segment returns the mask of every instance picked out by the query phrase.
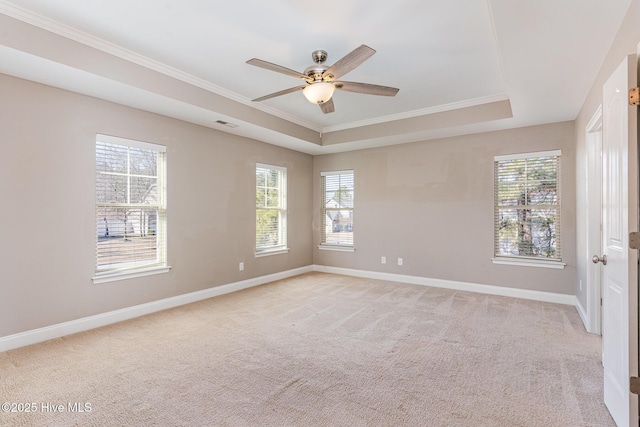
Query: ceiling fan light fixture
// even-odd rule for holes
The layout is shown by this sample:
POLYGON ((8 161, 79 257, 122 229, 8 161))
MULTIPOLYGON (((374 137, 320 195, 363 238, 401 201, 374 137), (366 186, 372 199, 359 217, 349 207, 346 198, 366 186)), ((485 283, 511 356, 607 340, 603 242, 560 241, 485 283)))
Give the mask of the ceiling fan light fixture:
POLYGON ((319 83, 314 83, 310 84, 303 89, 303 93, 307 100, 315 104, 322 104, 328 101, 332 97, 335 87, 332 83, 321 82, 319 83))

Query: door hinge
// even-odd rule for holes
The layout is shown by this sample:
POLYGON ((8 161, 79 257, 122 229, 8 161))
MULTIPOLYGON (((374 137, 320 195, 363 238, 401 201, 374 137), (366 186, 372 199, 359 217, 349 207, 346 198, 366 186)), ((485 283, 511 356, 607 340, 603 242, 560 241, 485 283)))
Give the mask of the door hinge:
POLYGON ((633 232, 629 233, 629 248, 632 249, 640 249, 640 232, 633 232))
POLYGON ((640 394, 640 378, 636 377, 630 377, 630 392, 634 394, 640 394))
POLYGON ((636 105, 636 106, 640 105, 640 90, 639 86, 629 90, 629 105, 636 105))

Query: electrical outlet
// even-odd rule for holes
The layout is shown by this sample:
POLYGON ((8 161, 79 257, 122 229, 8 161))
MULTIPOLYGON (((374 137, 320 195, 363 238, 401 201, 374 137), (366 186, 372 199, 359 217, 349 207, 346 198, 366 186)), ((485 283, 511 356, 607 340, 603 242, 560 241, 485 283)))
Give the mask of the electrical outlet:
POLYGON ((381 258, 381 264, 386 264, 386 258, 387 257, 383 256, 381 258))
POLYGON ((244 269, 244 262, 240 262, 239 265, 239 271, 243 271, 244 269))
POLYGON ((398 258, 397 260, 398 266, 402 266, 403 264, 403 260, 402 258, 398 258))

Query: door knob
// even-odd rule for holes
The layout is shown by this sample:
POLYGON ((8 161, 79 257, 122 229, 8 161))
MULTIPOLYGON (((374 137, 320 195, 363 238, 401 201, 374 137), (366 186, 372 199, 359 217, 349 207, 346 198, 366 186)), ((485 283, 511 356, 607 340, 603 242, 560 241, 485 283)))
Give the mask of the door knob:
POLYGON ((592 258, 592 262, 596 264, 601 261, 603 265, 606 265, 607 263, 607 259, 606 255, 602 255, 602 257, 597 256, 599 255, 594 255, 592 258))

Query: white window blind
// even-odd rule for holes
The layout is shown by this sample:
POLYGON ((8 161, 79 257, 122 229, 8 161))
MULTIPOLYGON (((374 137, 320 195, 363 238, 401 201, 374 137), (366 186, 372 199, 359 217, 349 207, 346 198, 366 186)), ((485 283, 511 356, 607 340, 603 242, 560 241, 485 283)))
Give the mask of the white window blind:
POLYGON ((166 266, 166 163, 164 146, 97 134, 96 144, 96 273, 110 273, 159 266, 166 266))
POLYGON ((496 257, 505 257, 539 259, 561 261, 561 240, 560 165, 560 150, 543 152, 501 156, 496 156, 494 160, 495 196, 495 224, 494 237, 496 257))
POLYGON ((257 163, 256 168, 256 254, 287 249, 287 198, 286 191, 287 185, 286 168, 257 163))
POLYGON ((353 247, 354 243, 353 223, 354 215, 354 174, 353 170, 348 170, 344 171, 326 172, 321 173, 322 187, 321 191, 322 195, 322 208, 321 245, 342 246, 353 247))

